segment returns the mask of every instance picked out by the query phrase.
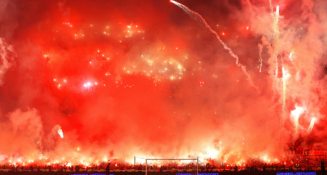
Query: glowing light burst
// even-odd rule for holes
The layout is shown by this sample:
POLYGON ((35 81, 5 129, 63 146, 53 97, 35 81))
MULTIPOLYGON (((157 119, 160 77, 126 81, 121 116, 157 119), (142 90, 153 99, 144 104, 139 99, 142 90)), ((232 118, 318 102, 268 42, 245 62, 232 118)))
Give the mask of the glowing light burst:
POLYGON ((86 84, 85 82, 83 86, 86 88, 88 88, 92 86, 92 83, 91 82, 87 82, 86 84))
MULTIPOLYGON (((191 10, 187 7, 182 4, 172 0, 170 1, 180 8, 186 13, 193 19, 199 23, 201 25, 207 29, 213 34, 215 35, 218 41, 222 44, 224 49, 228 51, 231 56, 236 59, 236 65, 241 68, 244 73, 248 79, 250 83, 250 85, 258 90, 258 88, 254 85, 251 77, 246 70, 246 67, 243 65, 239 63, 239 57, 223 42, 219 36, 207 23, 201 15, 191 10)), ((278 24, 278 21, 277 22, 278 24)))
POLYGON ((307 130, 307 134, 310 134, 312 130, 316 119, 314 118, 312 118, 312 119, 309 126, 307 130))
POLYGON ((156 81, 158 81, 163 78, 171 80, 181 80, 186 70, 182 62, 187 62, 187 56, 185 56, 185 53, 177 53, 173 56, 170 54, 165 52, 163 47, 154 46, 154 49, 150 49, 150 51, 143 54, 139 57, 141 58, 136 61, 130 61, 120 70, 124 71, 121 73, 127 74, 140 73, 152 78, 156 81), (180 59, 176 59, 176 57, 179 58, 180 59))
POLYGON ((291 60, 294 58, 291 56, 293 56, 295 52, 294 48, 290 53, 289 58, 291 60))
POLYGON ((298 135, 299 123, 299 119, 300 115, 304 113, 305 109, 304 107, 295 106, 295 110, 291 111, 291 116, 293 116, 293 118, 295 129, 294 137, 296 137, 298 135))
POLYGON ((63 132, 61 128, 59 128, 58 131, 57 131, 61 138, 64 138, 63 132))
POLYGON ((218 150, 210 148, 209 148, 203 153, 205 154, 201 154, 201 157, 204 158, 216 158, 218 156, 219 152, 218 150))

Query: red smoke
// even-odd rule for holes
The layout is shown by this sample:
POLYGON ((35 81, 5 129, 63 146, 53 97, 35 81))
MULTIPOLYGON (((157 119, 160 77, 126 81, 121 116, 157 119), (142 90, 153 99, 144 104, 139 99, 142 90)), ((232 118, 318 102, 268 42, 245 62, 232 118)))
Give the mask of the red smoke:
POLYGON ((235 65, 235 60, 210 33, 177 7, 166 1, 155 0, 151 1, 132 0, 127 2, 118 0, 89 2, 85 0, 79 1, 17 1, 4 0, 0 12, 1 59, 0 64, 0 137, 8 143, 0 145, 0 155, 8 159, 41 160, 45 162, 63 160, 73 163, 90 163, 112 158, 132 160, 133 156, 152 157, 200 157, 204 160, 209 158, 236 163, 247 159, 249 155, 256 155, 259 160, 266 155, 271 159, 279 158, 283 150, 299 145, 306 147, 325 142, 326 87, 325 80, 325 44, 324 21, 327 17, 323 7, 327 5, 325 1, 318 1, 311 6, 312 0, 273 2, 273 6, 280 5, 279 39, 277 59, 290 76, 286 81, 285 102, 284 104, 283 77, 276 78, 273 74, 275 57, 272 57, 275 37, 272 25, 274 19, 269 11, 269 4, 263 0, 252 3, 248 1, 219 3, 215 1, 201 2, 180 2, 202 15, 211 27, 216 31, 239 58, 259 90, 253 88, 240 68, 235 65), (294 117, 290 114, 296 107, 304 107, 304 112, 300 114, 298 134, 295 135, 294 117), (263 65, 259 74, 259 50, 258 43, 262 45, 263 65), (317 119, 311 133, 307 135, 307 129, 313 116, 317 119), (58 128, 62 129, 65 138, 60 138, 58 128), (291 50, 295 50, 293 57, 289 58, 291 50), (285 123, 280 123, 282 117, 285 123))

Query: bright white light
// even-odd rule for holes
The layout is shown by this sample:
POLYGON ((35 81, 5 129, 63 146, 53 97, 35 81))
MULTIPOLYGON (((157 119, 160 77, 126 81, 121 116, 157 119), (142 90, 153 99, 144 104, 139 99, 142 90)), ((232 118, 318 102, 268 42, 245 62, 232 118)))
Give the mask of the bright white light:
POLYGON ((64 137, 63 132, 61 128, 59 128, 58 131, 57 131, 61 138, 63 138, 64 137))
POLYGON ((83 86, 86 88, 90 87, 91 85, 92 87, 92 83, 90 82, 86 82, 88 83, 84 83, 83 86))
POLYGON ((291 76, 285 68, 282 68, 283 76, 284 79, 286 79, 290 77, 291 77, 291 76))
POLYGON ((295 106, 295 110, 291 111, 291 115, 295 117, 296 118, 298 118, 305 110, 305 108, 297 106, 295 106))

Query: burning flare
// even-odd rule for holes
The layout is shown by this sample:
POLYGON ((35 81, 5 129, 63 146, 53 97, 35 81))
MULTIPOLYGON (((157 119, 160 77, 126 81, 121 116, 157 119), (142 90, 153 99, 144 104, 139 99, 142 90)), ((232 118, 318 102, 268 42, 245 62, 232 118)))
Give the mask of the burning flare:
POLYGON ((289 58, 290 60, 294 59, 291 57, 293 56, 295 52, 294 48, 290 53, 289 58))
POLYGON ((313 128, 315 122, 315 118, 312 118, 312 119, 308 128, 307 133, 308 134, 310 134, 313 128))
POLYGON ((295 110, 292 111, 291 114, 294 118, 294 121, 295 129, 294 137, 295 139, 298 134, 299 124, 299 119, 300 115, 304 113, 305 109, 302 107, 296 106, 295 110))
POLYGON ((61 138, 64 138, 63 132, 61 128, 59 126, 59 129, 57 131, 61 138))

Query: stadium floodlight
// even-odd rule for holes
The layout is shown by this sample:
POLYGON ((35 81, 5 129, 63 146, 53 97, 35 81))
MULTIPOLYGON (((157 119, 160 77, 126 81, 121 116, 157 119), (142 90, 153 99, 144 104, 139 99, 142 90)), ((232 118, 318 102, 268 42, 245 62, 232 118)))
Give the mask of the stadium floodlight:
POLYGON ((147 161, 150 160, 150 161, 153 160, 171 160, 175 161, 182 160, 194 160, 192 161, 196 160, 197 162, 197 166, 196 164, 197 168, 197 175, 198 175, 199 158, 199 157, 191 159, 183 158, 175 158, 167 159, 151 158, 147 158, 135 157, 134 155, 134 165, 135 167, 136 159, 137 158, 146 160, 145 161, 146 166, 145 171, 145 175, 147 175, 147 161))

